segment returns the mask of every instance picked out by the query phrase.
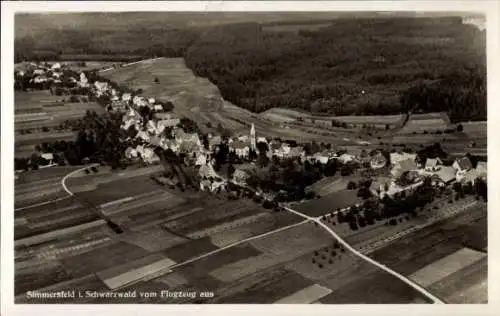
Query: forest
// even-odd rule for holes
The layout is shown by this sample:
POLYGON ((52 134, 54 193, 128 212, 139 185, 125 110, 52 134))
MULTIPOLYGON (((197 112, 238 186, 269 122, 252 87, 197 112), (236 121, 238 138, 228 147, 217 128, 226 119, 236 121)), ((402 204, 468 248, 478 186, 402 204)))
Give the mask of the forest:
POLYGON ((209 79, 218 86, 224 99, 253 112, 261 112, 274 107, 297 109, 317 114, 344 115, 387 115, 410 111, 421 112, 447 111, 453 121, 468 120, 484 120, 486 116, 486 68, 485 31, 463 24, 460 17, 406 18, 341 18, 330 21, 330 26, 307 29, 307 23, 301 23, 305 28, 297 31, 270 31, 262 24, 253 22, 213 25, 195 28, 181 26, 177 28, 149 27, 127 28, 127 31, 94 28, 89 30, 62 30, 37 38, 29 37, 16 39, 16 60, 31 58, 34 51, 53 52, 57 56, 76 54, 119 56, 125 60, 138 57, 184 57, 187 65, 198 75, 209 79))

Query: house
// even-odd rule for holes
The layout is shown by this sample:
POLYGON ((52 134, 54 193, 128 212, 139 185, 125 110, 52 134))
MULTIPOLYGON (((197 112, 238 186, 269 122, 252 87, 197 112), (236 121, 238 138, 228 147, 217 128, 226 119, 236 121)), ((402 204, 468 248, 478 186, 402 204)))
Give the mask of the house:
POLYGON ((48 161, 48 165, 52 165, 53 163, 54 157, 52 153, 44 153, 40 155, 41 158, 47 161, 48 161))
POLYGON ((485 173, 486 175, 487 171, 487 163, 485 162, 480 161, 479 163, 478 161, 476 168, 477 170, 485 173))
POLYGON ((165 127, 175 127, 180 124, 180 118, 170 113, 155 113, 154 116, 158 121, 158 123, 159 125, 161 121, 161 125, 165 127))
POLYGON ((380 198, 387 196, 392 197, 403 192, 410 192, 423 184, 423 180, 409 185, 403 186, 397 184, 393 181, 387 178, 380 178, 374 181, 370 187, 370 191, 375 195, 380 198))
POLYGON ((240 140, 235 140, 237 141, 233 141, 230 145, 230 150, 235 152, 236 155, 241 158, 246 157, 248 157, 250 150, 250 148, 247 143, 244 142, 240 140))
POLYGON ((218 175, 213 168, 213 167, 209 162, 208 164, 202 165, 198 171, 198 175, 203 179, 216 178, 220 177, 218 175))
POLYGON ((467 172, 463 177, 461 177, 459 181, 463 183, 466 183, 471 182, 473 185, 478 178, 485 180, 486 178, 486 172, 482 171, 484 170, 479 170, 476 168, 477 169, 472 169, 467 172))
POLYGON ((440 158, 427 158, 426 162, 424 167, 425 171, 430 172, 434 172, 440 169, 443 164, 440 158))
POLYGON ((286 158, 304 158, 305 156, 305 152, 303 148, 304 147, 298 146, 296 147, 291 147, 286 155, 286 158))
POLYGON ((122 96, 122 101, 129 102, 131 99, 132 98, 130 93, 124 93, 122 96))
POLYGON ((236 169, 233 175, 233 180, 237 183, 242 184, 246 183, 246 181, 250 176, 248 173, 243 170, 239 169, 236 169))
POLYGON ((453 165, 452 166, 457 172, 458 173, 464 173, 469 170, 473 168, 472 164, 469 158, 467 157, 463 157, 454 161, 453 165))
POLYGON ((128 147, 125 151, 125 157, 129 159, 134 159, 138 157, 138 153, 137 150, 131 147, 128 147))
POLYGON ((205 180, 200 181, 200 190, 203 191, 211 191, 211 181, 210 181, 207 179, 205 180))
POLYGON ((156 154, 152 148, 141 146, 137 146, 136 149, 137 152, 145 163, 152 164, 160 161, 160 157, 157 155, 156 154))
POLYGON ((378 152, 370 161, 370 167, 373 169, 378 169, 382 168, 387 164, 387 160, 382 153, 378 152))
POLYGON ((417 157, 417 155, 415 154, 404 153, 393 152, 395 153, 390 153, 390 160, 391 164, 395 165, 402 161, 409 160, 413 160, 414 162, 417 157))
POLYGON ((355 160, 355 156, 350 154, 344 153, 337 158, 337 160, 344 164, 355 160))
POLYGON ((435 187, 444 187, 446 184, 442 178, 436 174, 432 174, 430 178, 431 182, 431 185, 435 187))
POLYGON ((269 144, 268 143, 268 142, 266 138, 264 137, 258 137, 256 142, 257 144, 262 142, 263 143, 269 144))
POLYGON ((240 137, 239 135, 237 139, 242 142, 248 142, 249 140, 249 136, 245 135, 241 135, 240 137))
POLYGON ((44 75, 45 75, 45 70, 41 69, 36 69, 33 71, 33 75, 39 75, 37 76, 44 75))
POLYGON ((208 143, 209 141, 209 149, 210 151, 214 151, 216 147, 217 146, 218 146, 222 143, 222 139, 221 136, 217 135, 218 136, 214 136, 210 138, 209 137, 208 143))
POLYGON ((178 147, 178 151, 182 153, 188 154, 192 154, 197 152, 201 149, 200 145, 195 142, 191 141, 182 141, 178 147))
POLYGON ((282 145, 280 141, 276 141, 274 140, 269 143, 269 149, 267 153, 268 158, 272 158, 272 156, 276 155, 277 151, 278 152, 282 145))
POLYGON ((201 146, 201 142, 198 134, 196 133, 187 133, 181 128, 180 128, 173 131, 173 135, 178 144, 185 142, 192 142, 196 144, 197 146, 201 146))
POLYGON ((371 184, 369 189, 372 194, 380 198, 382 198, 386 195, 389 190, 389 189, 393 182, 390 178, 384 177, 380 177, 371 183, 371 184))
POLYGON ((315 153, 312 157, 315 161, 320 163, 323 164, 327 164, 330 159, 329 155, 324 153, 315 153))
POLYGON ((206 165, 207 164, 209 159, 208 158, 206 154, 200 153, 196 156, 196 158, 195 165, 198 166, 206 165))
POLYGON ((452 182, 456 179, 456 173, 454 168, 449 166, 443 166, 433 174, 435 174, 437 176, 446 184, 448 184, 452 182))
POLYGON ((97 91, 96 90, 96 95, 99 96, 103 94, 107 91, 109 90, 107 82, 103 82, 95 81, 94 83, 94 87, 95 87, 97 91))
POLYGON ((400 178, 402 174, 408 171, 410 171, 418 169, 418 167, 415 162, 415 160, 410 158, 405 160, 400 161, 392 168, 391 173, 394 178, 400 178))
POLYGON ((136 138, 142 139, 143 141, 148 142, 150 141, 150 137, 148 133, 145 131, 139 131, 136 136, 136 138))

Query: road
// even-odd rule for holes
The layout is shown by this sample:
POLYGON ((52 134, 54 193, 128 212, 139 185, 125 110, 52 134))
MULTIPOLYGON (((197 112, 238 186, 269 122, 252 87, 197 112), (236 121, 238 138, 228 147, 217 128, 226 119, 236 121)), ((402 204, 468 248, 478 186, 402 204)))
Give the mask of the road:
POLYGON ((280 206, 285 210, 309 220, 315 222, 326 230, 333 237, 341 244, 355 255, 368 262, 376 266, 404 282, 425 296, 431 300, 436 304, 445 304, 444 302, 421 286, 409 279, 395 271, 386 266, 381 264, 358 251, 352 247, 329 227, 320 220, 316 218, 308 216, 304 214, 292 209, 285 206, 280 206))
POLYGON ((68 188, 65 182, 70 177, 77 173, 94 166, 98 166, 100 165, 96 163, 94 164, 86 165, 86 166, 73 171, 64 176, 61 180, 61 184, 64 190, 68 195, 64 197, 57 198, 49 201, 46 201, 22 207, 17 208, 13 211, 19 211, 49 204, 64 200, 74 196, 74 192, 73 194, 68 188))
MULTIPOLYGON (((318 218, 312 217, 304 214, 281 204, 279 204, 279 207, 306 220, 312 221, 316 223, 323 228, 335 239, 347 249, 355 255, 364 260, 374 265, 392 275, 410 286, 431 300, 435 304, 446 304, 442 300, 435 296, 424 288, 411 280, 386 266, 381 264, 358 251, 350 245, 329 227, 318 218)), ((235 184, 240 186, 242 185, 231 181, 229 181, 235 184)), ((256 192, 250 188, 243 186, 244 188, 249 189, 256 192)))
POLYGON ((65 182, 70 177, 86 169, 99 166, 101 164, 95 163, 94 163, 73 171, 63 177, 61 181, 61 184, 63 188, 69 196, 74 196, 74 193, 69 190, 65 182))

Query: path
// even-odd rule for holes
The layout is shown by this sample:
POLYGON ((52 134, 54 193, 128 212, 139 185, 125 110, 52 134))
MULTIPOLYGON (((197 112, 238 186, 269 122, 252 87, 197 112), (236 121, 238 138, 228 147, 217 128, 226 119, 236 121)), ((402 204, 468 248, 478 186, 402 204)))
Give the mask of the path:
POLYGON ((264 237, 295 227, 306 223, 310 221, 309 218, 298 223, 293 224, 271 231, 258 235, 254 236, 241 240, 220 248, 214 250, 196 257, 192 258, 180 263, 174 265, 169 268, 176 268, 200 260, 209 256, 220 252, 227 249, 241 244, 247 242, 264 237))

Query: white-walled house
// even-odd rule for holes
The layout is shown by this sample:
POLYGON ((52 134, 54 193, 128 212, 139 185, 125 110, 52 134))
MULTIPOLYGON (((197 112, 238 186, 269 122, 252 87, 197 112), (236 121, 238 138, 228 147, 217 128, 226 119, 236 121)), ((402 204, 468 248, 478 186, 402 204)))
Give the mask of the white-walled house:
POLYGON ((467 172, 473 168, 472 164, 469 158, 467 157, 461 157, 463 158, 456 159, 453 164, 452 166, 456 171, 456 175, 457 181, 461 181, 462 177, 464 177, 467 172))
POLYGON ((443 164, 440 158, 427 158, 427 159, 425 163, 425 171, 430 172, 434 172, 439 170, 443 164))

